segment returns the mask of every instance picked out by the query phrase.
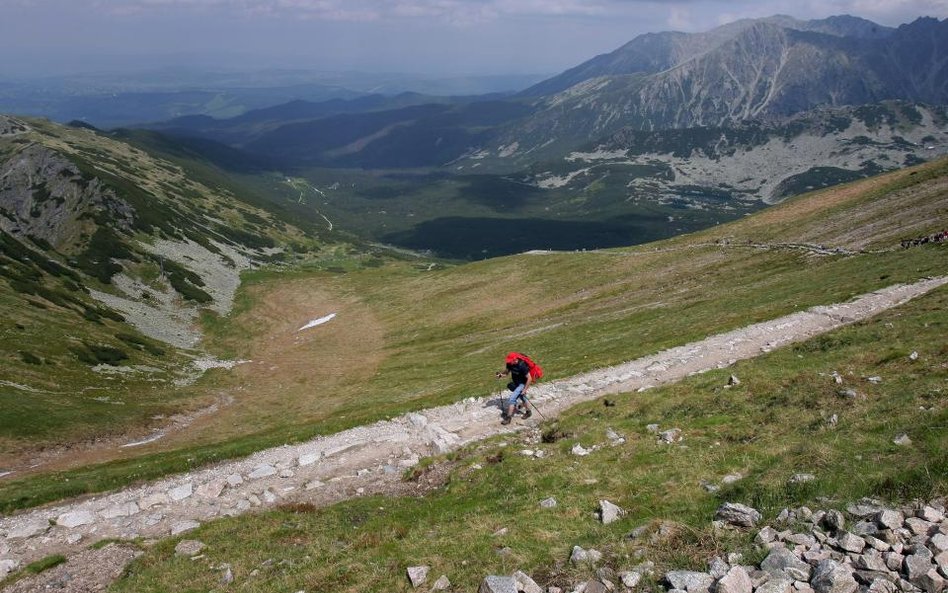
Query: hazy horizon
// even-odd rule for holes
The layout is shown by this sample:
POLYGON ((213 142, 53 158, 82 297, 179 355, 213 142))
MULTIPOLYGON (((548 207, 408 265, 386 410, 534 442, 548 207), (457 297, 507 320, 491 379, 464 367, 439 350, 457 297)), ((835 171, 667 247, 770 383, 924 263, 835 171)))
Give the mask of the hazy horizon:
POLYGON ((133 74, 173 69, 193 71, 246 71, 276 69, 331 72, 402 73, 434 77, 554 74, 620 46, 643 33, 673 30, 688 32, 707 30, 735 20, 785 14, 804 20, 847 14, 892 27, 923 17, 948 18, 948 0, 669 0, 388 0, 5 0, 0 21, 0 76, 36 78, 102 72, 133 74))

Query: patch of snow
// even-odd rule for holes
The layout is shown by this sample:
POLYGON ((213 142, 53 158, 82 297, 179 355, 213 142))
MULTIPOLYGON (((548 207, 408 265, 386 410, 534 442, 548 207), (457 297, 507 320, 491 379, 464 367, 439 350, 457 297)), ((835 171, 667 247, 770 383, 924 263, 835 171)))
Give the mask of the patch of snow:
POLYGON ((506 146, 501 146, 498 151, 498 156, 501 158, 508 158, 513 155, 518 151, 519 147, 519 142, 516 141, 506 146))
POLYGON ((142 440, 125 444, 120 446, 120 448, 127 448, 139 446, 154 442, 164 437, 164 433, 159 433, 152 436, 142 440))
POLYGON ((331 314, 315 319, 309 322, 298 329, 297 332, 317 326, 325 323, 331 320, 336 317, 336 313, 331 313, 331 314))

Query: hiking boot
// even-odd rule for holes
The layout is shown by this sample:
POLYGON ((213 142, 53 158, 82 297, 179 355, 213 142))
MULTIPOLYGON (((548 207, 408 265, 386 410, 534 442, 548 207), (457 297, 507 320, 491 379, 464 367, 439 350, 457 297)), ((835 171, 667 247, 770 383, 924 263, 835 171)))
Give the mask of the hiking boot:
POLYGON ((507 425, 511 422, 511 418, 505 415, 502 420, 501 423, 503 425, 507 425))
POLYGON ((523 413, 522 419, 525 420, 531 417, 532 416, 532 412, 530 409, 526 409, 523 413))

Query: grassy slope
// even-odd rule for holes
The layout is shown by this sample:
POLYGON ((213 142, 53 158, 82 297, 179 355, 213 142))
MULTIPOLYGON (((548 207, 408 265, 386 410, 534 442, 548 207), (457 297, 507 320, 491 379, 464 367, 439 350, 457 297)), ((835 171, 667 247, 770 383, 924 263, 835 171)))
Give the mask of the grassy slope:
POLYGON ((293 374, 255 372, 255 366, 212 377, 213 388, 248 396, 180 441, 162 445, 171 449, 95 467, 0 483, 0 509, 29 506, 64 496, 100 490, 331 431, 409 410, 497 390, 491 372, 508 349, 525 350, 543 361, 551 379, 611 364, 816 304, 834 302, 884 286, 948 271, 945 247, 890 251, 849 257, 817 257, 791 250, 763 251, 746 247, 746 239, 788 239, 807 233, 822 233, 823 242, 846 244, 855 227, 871 237, 876 231, 873 220, 836 227, 836 220, 864 211, 883 197, 904 190, 897 217, 917 230, 945 226, 946 193, 921 191, 946 178, 948 163, 925 166, 913 175, 902 173, 794 200, 734 224, 648 246, 616 251, 512 257, 426 272, 426 266, 398 264, 340 274, 318 269, 279 275, 256 274, 243 290, 239 308, 228 322, 216 321, 211 345, 218 351, 257 361, 265 344, 282 338, 321 312, 309 307, 268 310, 265 305, 280 295, 291 278, 299 295, 320 291, 327 302, 348 307, 331 326, 348 349, 318 351, 318 340, 284 343, 271 364, 291 369, 293 374), (313 369, 331 365, 328 388, 312 378, 313 369), (727 237, 729 246, 714 244, 727 237))
MULTIPOLYGON (((0 281, 0 361, 0 456, 19 454, 31 447, 52 447, 100 439, 148 426, 156 415, 166 415, 206 404, 213 396, 201 389, 183 390, 170 385, 179 370, 188 365, 190 360, 171 347, 148 340, 126 324, 106 317, 84 315, 78 306, 69 307, 12 289, 5 273, 0 281), (99 373, 77 358, 77 352, 90 352, 86 344, 119 349, 129 357, 118 364, 148 366, 149 372, 99 373)), ((274 219, 264 210, 238 203, 230 190, 211 179, 203 183, 190 177, 176 164, 152 156, 129 145, 88 130, 68 128, 39 120, 29 120, 32 132, 0 142, 0 155, 6 159, 32 142, 63 154, 90 170, 87 174, 106 179, 122 199, 132 200, 138 220, 155 222, 173 212, 178 218, 164 222, 176 228, 180 220, 189 220, 197 233, 203 228, 218 242, 223 237, 210 231, 212 217, 233 230, 267 235, 280 242, 312 247, 313 243, 296 228, 274 219)), ((158 264, 139 257, 138 263, 126 263, 126 272, 160 288, 158 264)), ((99 305, 79 289, 65 290, 48 273, 39 281, 96 309, 99 305)), ((61 253, 45 254, 62 264, 82 254, 82 245, 65 245, 61 253)), ((76 275, 76 283, 113 293, 115 289, 90 277, 76 275)), ((153 237, 139 228, 133 239, 147 242, 153 237)), ((34 246, 33 258, 42 250, 34 246)))
POLYGON ((606 551, 606 564, 620 571, 638 563, 637 550, 661 569, 684 568, 703 570, 710 556, 741 548, 754 559, 748 536, 716 534, 709 528, 714 509, 725 500, 755 505, 770 521, 784 505, 806 504, 825 509, 818 497, 830 497, 834 508, 865 495, 901 500, 948 493, 948 398, 945 394, 948 318, 948 290, 941 290, 871 320, 738 365, 732 369, 706 373, 665 388, 618 396, 615 408, 596 402, 579 406, 543 429, 570 435, 554 443, 487 442, 452 456, 448 485, 424 498, 364 498, 317 510, 301 506, 213 522, 186 536, 209 544, 199 562, 174 556, 175 537, 149 550, 114 587, 114 591, 204 591, 215 587, 221 573, 213 567, 228 562, 241 591, 409 591, 405 567, 422 564, 431 565, 430 581, 446 573, 457 590, 474 590, 485 575, 525 570, 541 584, 567 587, 592 570, 572 567, 565 562, 574 544, 606 551), (606 427, 625 435, 627 442, 580 459, 568 453, 573 445, 607 444, 606 427), (600 499, 611 500, 629 512, 620 522, 602 527, 593 514, 600 499), (665 538, 630 541, 625 535, 634 527, 661 521, 672 527, 665 538), (681 446, 660 445, 645 426, 680 427, 685 435, 681 446), (838 395, 833 370, 866 397, 854 401, 838 395), (745 478, 713 495, 701 486, 737 472, 745 478), (815 474, 818 480, 794 487, 787 480, 798 471, 815 474), (544 450, 549 456, 542 461, 517 454, 524 447, 544 450), (894 445, 891 439, 905 431, 913 441, 909 446, 894 445), (551 495, 558 500, 555 509, 540 509, 538 502, 551 495), (742 378, 739 387, 725 388, 729 372, 742 378), (837 413, 839 425, 832 429, 826 419, 837 413), (867 376, 882 376, 881 385, 865 381, 867 376), (506 526, 505 536, 492 535, 506 526))

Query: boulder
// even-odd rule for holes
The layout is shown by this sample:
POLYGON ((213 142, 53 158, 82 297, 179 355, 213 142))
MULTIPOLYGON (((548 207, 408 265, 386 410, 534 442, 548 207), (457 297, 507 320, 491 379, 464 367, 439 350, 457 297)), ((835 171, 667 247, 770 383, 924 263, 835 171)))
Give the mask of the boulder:
POLYGON ((845 551, 860 554, 866 545, 866 543, 864 539, 849 532, 844 532, 837 536, 837 543, 839 548, 845 551))
POLYGON ((708 573, 692 571, 671 571, 665 574, 665 581, 669 584, 670 588, 675 589, 683 590, 689 593, 705 593, 709 591, 714 583, 714 579, 712 575, 708 573))
POLYGON ((543 589, 528 575, 518 569, 512 576, 516 583, 518 591, 525 593, 543 593, 543 589))
POLYGON ((223 491, 227 483, 225 480, 213 480, 201 485, 197 489, 197 496, 208 499, 215 499, 219 497, 223 491))
POLYGON ((622 571, 618 575, 624 586, 631 589, 635 587, 640 581, 642 577, 641 573, 634 571, 622 571))
POLYGON ((811 569, 810 565, 800 559, 789 550, 785 548, 773 548, 768 555, 761 563, 761 569, 773 576, 779 578, 784 577, 804 581, 809 580, 811 573, 811 569))
POLYGON ((407 575, 413 587, 416 588, 426 581, 430 567, 422 565, 422 566, 407 567, 407 575))
POLYGON ((827 559, 818 563, 813 572, 812 578, 810 582, 816 593, 853 593, 857 590, 858 585, 849 569, 832 559, 827 559))
POLYGON ((752 527, 761 519, 761 515, 756 509, 739 503, 724 503, 716 512, 715 519, 723 521, 728 524, 743 527, 752 527))
POLYGON ((479 588, 479 593, 518 593, 516 581, 513 577, 490 575, 483 580, 479 588))
POLYGON ((915 514, 919 518, 932 523, 939 523, 943 521, 945 517, 944 513, 942 511, 931 506, 925 506, 915 514))
POLYGON ((756 587, 755 593, 790 593, 793 587, 793 580, 785 576, 770 576, 772 577, 756 587))
POLYGON ((616 505, 607 500, 599 500, 600 508, 600 517, 603 524, 609 524, 617 520, 626 513, 625 511, 616 505))
POLYGON ((753 584, 745 569, 739 566, 734 566, 716 583, 716 593, 752 593, 753 588, 753 584))

